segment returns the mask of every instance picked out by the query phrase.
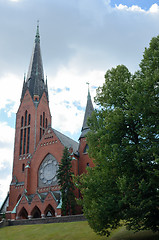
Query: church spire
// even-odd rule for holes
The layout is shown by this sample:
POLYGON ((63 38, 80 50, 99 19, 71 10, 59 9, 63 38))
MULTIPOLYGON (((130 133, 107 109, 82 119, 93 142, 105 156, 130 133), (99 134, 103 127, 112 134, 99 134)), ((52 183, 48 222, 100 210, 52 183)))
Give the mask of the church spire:
POLYGON ((86 84, 88 84, 88 88, 87 103, 84 117, 83 124, 81 131, 81 134, 79 139, 82 138, 84 138, 88 131, 90 130, 87 124, 88 116, 89 118, 94 110, 91 98, 89 87, 89 83, 86 84))
MULTIPOLYGON (((45 83, 44 80, 43 66, 42 61, 40 45, 39 23, 39 21, 38 20, 37 26, 35 38, 35 41, 32 55, 27 76, 25 83, 24 85, 23 83, 23 87, 21 100, 22 100, 26 91, 26 89, 28 89, 33 100, 34 101, 39 101, 44 91, 46 91, 47 88, 45 83)), ((48 92, 46 92, 47 97, 48 99, 48 92)))

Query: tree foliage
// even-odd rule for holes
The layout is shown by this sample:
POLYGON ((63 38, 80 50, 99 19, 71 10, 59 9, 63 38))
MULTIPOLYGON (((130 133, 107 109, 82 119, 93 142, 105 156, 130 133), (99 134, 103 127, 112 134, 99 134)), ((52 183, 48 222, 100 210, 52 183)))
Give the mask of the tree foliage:
POLYGON ((120 220, 124 220, 128 228, 136 231, 146 229, 150 229, 155 232, 159 230, 159 36, 152 39, 148 48, 146 48, 140 65, 140 69, 135 74, 131 74, 124 65, 120 65, 107 71, 105 77, 105 82, 102 87, 98 88, 95 100, 99 108, 93 114, 89 121, 90 131, 87 137, 90 157, 94 159, 96 165, 93 169, 89 169, 88 174, 83 175, 81 179, 81 189, 83 196, 83 208, 90 225, 98 234, 109 235, 110 231, 118 226, 120 220))
POLYGON ((71 170, 72 166, 71 161, 71 157, 69 152, 67 148, 65 147, 63 152, 63 156, 60 163, 58 173, 57 172, 58 181, 61 187, 62 199, 62 214, 65 215, 70 215, 75 213, 75 198, 74 193, 73 174, 71 170))

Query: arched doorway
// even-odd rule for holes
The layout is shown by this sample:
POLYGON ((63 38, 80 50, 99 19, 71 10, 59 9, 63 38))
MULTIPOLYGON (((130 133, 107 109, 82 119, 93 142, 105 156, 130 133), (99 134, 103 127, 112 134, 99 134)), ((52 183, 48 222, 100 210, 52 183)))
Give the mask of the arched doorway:
POLYGON ((28 213, 24 207, 23 206, 19 213, 18 217, 21 219, 27 219, 28 217, 28 213))
POLYGON ((41 213, 40 209, 36 206, 35 206, 32 211, 31 214, 33 218, 41 218, 41 213))
POLYGON ((47 217, 55 217, 55 211, 53 207, 49 204, 46 208, 44 212, 46 218, 47 217))

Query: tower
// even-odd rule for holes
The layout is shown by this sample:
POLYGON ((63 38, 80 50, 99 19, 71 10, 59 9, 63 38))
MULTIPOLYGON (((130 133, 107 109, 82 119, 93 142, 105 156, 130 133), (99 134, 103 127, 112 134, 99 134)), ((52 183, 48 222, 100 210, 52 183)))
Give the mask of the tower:
MULTIPOLYGON (((79 144, 75 141, 55 129, 51 125, 51 115, 49 105, 49 97, 48 93, 47 80, 44 80, 44 74, 41 54, 40 43, 39 25, 37 25, 35 40, 27 77, 24 79, 19 107, 16 116, 16 122, 13 165, 12 180, 10 185, 9 198, 9 206, 7 207, 6 218, 9 219, 24 219, 61 216, 61 196, 60 187, 58 183, 57 176, 58 167, 62 158, 64 148, 68 147, 72 161, 72 170, 75 175, 81 174, 86 171, 86 166, 94 167, 92 160, 87 155, 88 146, 86 142, 86 133, 90 130, 87 124, 87 120, 93 110, 93 106, 90 94, 89 87, 88 90, 87 102, 81 134, 79 140, 79 144)), ((75 191, 76 197, 79 197, 77 188, 75 191)))
MULTIPOLYGON (((15 136, 14 153, 12 179, 10 186, 9 201, 9 205, 7 209, 6 215, 8 219, 35 218, 51 216, 61 216, 61 200, 60 187, 58 184, 56 175, 62 156, 64 147, 67 147, 72 155, 73 157, 78 148, 78 143, 61 133, 51 127, 51 115, 49 107, 49 100, 47 83, 44 79, 43 67, 40 46, 40 42, 39 25, 37 25, 35 40, 27 77, 23 83, 20 105, 16 115, 16 123, 15 136)), ((77 160, 74 156, 72 163, 74 173, 77 174, 78 169, 77 160)))
POLYGON ((81 132, 81 134, 79 138, 79 175, 80 175, 84 172, 86 172, 86 168, 89 167, 93 167, 94 165, 92 159, 90 159, 87 152, 89 147, 86 141, 86 135, 89 131, 90 130, 87 123, 88 118, 89 118, 94 110, 93 106, 89 89, 89 86, 88 89, 87 102, 86 106, 84 118, 82 127, 81 132))

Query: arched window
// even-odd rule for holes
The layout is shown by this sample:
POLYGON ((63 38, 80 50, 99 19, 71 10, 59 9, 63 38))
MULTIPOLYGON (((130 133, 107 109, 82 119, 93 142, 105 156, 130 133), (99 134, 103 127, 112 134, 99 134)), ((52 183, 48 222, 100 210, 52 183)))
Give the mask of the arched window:
POLYGON ((40 126, 42 126, 42 115, 40 115, 40 126))
POLYGON ((43 112, 43 129, 45 126, 45 112, 43 112))
POLYGON ((25 112, 25 127, 27 124, 27 109, 25 112))
POLYGON ((29 113, 28 120, 28 125, 30 125, 31 119, 31 115, 29 113))
POLYGON ((20 134, 20 156, 22 154, 22 150, 23 138, 23 129, 21 129, 20 134))
POLYGON ((44 159, 41 164, 38 171, 38 186, 40 187, 53 186, 58 184, 57 176, 57 172, 59 168, 58 163, 54 156, 50 154, 48 154, 44 159))
POLYGON ((46 129, 48 125, 48 121, 46 117, 46 129))
POLYGON ((40 115, 40 139, 41 139, 43 134, 45 133, 45 129, 47 128, 48 124, 48 120, 45 116, 45 112, 44 111, 42 115, 40 115))
POLYGON ((23 115, 21 118, 21 127, 23 127, 24 121, 23 115))
POLYGON ((24 136, 23 149, 23 154, 27 153, 26 152, 26 127, 24 130, 24 136))
POLYGON ((28 115, 28 111, 26 109, 24 117, 22 115, 21 119, 21 123, 20 136, 20 149, 19 153, 20 155, 24 154, 29 153, 30 141, 30 130, 31 118, 31 114, 28 115))
POLYGON ((27 140, 27 153, 29 153, 30 139, 30 127, 28 127, 27 140))

